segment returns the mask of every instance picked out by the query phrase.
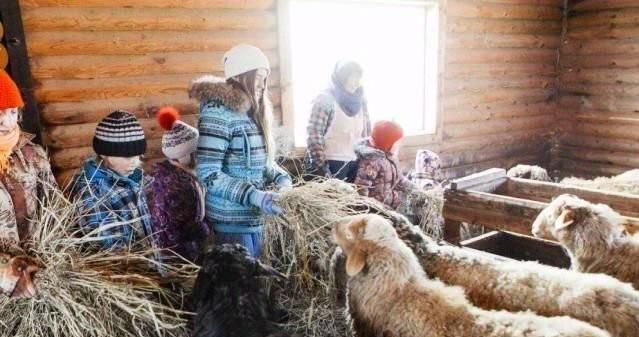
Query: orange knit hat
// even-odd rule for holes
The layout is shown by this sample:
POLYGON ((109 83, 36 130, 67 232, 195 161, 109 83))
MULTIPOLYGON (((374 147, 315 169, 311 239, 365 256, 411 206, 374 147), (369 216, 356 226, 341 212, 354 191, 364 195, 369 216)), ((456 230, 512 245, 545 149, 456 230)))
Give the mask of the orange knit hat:
POLYGON ((22 108, 24 105, 24 103, 19 90, 16 84, 7 73, 6 71, 0 69, 0 110, 12 108, 22 108))
POLYGON ((403 130, 400 125, 394 122, 390 121, 378 121, 374 126, 371 135, 372 145, 379 149, 384 151, 389 152, 397 141, 403 138, 403 130))

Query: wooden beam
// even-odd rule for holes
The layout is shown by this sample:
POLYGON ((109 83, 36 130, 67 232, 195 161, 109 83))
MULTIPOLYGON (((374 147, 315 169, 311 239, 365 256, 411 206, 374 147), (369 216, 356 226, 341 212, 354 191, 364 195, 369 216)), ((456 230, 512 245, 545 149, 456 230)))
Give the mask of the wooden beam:
POLYGON ((20 89, 25 105, 22 116, 22 129, 35 135, 35 143, 41 143, 41 129, 39 111, 35 98, 27 50, 27 44, 23 28, 21 12, 19 0, 2 0, 0 3, 0 21, 4 29, 4 40, 9 58, 9 72, 20 89))
POLYGON ((621 214, 631 217, 639 217, 639 196, 598 190, 547 182, 534 181, 526 179, 514 178, 509 178, 505 186, 505 190, 506 194, 513 197, 529 199, 542 202, 549 202, 554 198, 563 194, 572 194, 590 202, 606 204, 621 214))
POLYGON ((451 190, 472 190, 490 192, 494 191, 499 185, 507 180, 506 171, 505 169, 497 168, 493 168, 488 170, 471 175, 458 179, 452 181, 450 186, 451 190))
POLYGON ((42 7, 92 7, 125 8, 129 7, 138 8, 191 8, 214 9, 267 9, 273 7, 275 0, 112 0, 108 1, 100 0, 21 0, 25 8, 42 7))

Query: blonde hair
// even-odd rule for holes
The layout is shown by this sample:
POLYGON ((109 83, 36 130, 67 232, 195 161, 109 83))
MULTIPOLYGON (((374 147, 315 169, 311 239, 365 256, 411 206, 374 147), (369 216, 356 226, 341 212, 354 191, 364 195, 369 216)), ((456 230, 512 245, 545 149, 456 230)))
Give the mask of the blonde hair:
POLYGON ((267 157, 267 164, 272 165, 275 161, 275 153, 276 153, 274 137, 272 134, 272 125, 273 121, 272 104, 269 98, 267 80, 268 82, 268 76, 264 78, 265 84, 263 94, 259 101, 255 99, 255 83, 257 70, 253 70, 228 79, 227 82, 231 85, 241 90, 247 94, 251 103, 251 109, 249 115, 257 125, 262 133, 266 149, 267 157))

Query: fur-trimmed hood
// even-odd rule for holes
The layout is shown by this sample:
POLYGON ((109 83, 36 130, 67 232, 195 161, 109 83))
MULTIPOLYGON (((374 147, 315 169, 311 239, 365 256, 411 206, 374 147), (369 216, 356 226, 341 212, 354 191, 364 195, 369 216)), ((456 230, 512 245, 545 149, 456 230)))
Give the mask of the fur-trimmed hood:
POLYGON ((251 108, 251 104, 250 99, 247 94, 229 84, 222 78, 211 75, 206 75, 193 81, 188 91, 190 98, 198 100, 201 103, 205 103, 214 100, 218 101, 233 111, 240 113, 247 113, 251 108))

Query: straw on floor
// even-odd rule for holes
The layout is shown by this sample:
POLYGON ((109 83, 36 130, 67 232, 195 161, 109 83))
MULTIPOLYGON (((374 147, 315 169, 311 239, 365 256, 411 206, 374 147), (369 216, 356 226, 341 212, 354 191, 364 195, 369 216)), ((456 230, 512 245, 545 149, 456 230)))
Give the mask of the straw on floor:
POLYGON ((77 217, 74 205, 59 192, 54 192, 43 201, 39 216, 35 221, 35 231, 31 239, 22 244, 25 253, 36 260, 42 268, 36 276, 35 282, 39 295, 35 298, 18 300, 0 297, 0 337, 128 337, 141 336, 174 337, 187 335, 186 323, 190 315, 181 309, 183 294, 163 288, 162 284, 170 279, 176 282, 192 280, 197 272, 197 267, 183 261, 172 266, 160 265, 149 258, 154 252, 142 245, 137 245, 124 252, 101 251, 90 247, 97 237, 96 233, 82 233, 76 229, 77 217), (167 278, 162 278, 158 272, 158 267, 164 268, 167 278))

